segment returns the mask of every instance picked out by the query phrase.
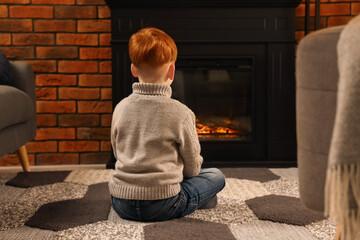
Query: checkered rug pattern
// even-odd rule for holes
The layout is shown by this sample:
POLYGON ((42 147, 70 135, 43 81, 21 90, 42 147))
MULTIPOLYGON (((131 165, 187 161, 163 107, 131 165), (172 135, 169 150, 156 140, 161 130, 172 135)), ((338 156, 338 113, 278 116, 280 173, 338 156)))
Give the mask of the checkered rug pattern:
POLYGON ((254 168, 221 168, 226 177, 226 186, 218 195, 218 204, 216 208, 199 210, 183 218, 163 222, 147 223, 128 221, 120 218, 111 207, 110 197, 108 189, 108 182, 113 170, 84 170, 19 173, 0 173, 0 239, 118 239, 125 240, 132 239, 136 240, 207 239, 223 239, 246 240, 256 239, 267 240, 314 239, 329 240, 334 238, 336 225, 328 219, 324 218, 322 214, 306 209, 299 199, 297 168, 282 169, 254 168))

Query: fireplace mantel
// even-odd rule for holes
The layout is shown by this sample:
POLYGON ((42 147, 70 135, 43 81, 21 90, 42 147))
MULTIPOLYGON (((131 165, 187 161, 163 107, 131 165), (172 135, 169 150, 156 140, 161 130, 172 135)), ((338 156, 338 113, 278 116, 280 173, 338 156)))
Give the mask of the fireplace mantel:
POLYGON ((290 7, 295 7, 299 4, 301 0, 170 0, 132 0, 106 0, 106 3, 112 8, 214 8, 223 7, 227 8, 242 7, 290 7))

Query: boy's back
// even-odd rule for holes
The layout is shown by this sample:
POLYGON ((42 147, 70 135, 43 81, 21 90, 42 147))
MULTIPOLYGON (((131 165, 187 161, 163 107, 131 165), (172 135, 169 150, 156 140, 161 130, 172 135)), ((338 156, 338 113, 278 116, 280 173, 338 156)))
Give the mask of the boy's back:
POLYGON ((133 88, 133 94, 121 101, 114 110, 111 135, 112 145, 117 162, 116 171, 110 182, 110 190, 114 196, 126 199, 144 199, 148 200, 168 198, 177 194, 180 190, 180 183, 183 179, 183 175, 189 177, 197 175, 200 171, 202 160, 200 153, 200 146, 197 138, 195 126, 195 116, 191 110, 181 103, 171 98, 171 90, 170 86, 163 84, 134 83, 133 88))

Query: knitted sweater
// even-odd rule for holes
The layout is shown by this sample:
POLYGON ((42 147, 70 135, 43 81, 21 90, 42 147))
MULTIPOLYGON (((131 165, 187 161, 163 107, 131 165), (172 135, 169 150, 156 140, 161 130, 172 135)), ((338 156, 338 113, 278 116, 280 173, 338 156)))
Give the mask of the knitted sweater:
POLYGON ((170 98, 172 93, 171 87, 164 84, 134 83, 132 94, 117 104, 113 114, 111 133, 111 142, 116 160, 115 170, 109 181, 110 193, 115 197, 123 199, 144 200, 150 200, 165 199, 174 196, 180 192, 180 183, 184 177, 198 176, 203 159, 200 154, 200 146, 196 130, 194 113, 182 103, 170 98))

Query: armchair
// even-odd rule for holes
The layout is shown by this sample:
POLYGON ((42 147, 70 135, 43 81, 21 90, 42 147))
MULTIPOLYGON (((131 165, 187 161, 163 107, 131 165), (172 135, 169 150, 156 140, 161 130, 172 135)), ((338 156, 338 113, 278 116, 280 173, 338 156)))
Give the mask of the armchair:
POLYGON ((36 109, 35 86, 33 72, 30 65, 24 62, 11 62, 13 86, 0 85, 0 157, 6 154, 16 151, 19 157, 22 167, 24 171, 30 171, 29 163, 26 150, 25 144, 36 136, 36 109))

